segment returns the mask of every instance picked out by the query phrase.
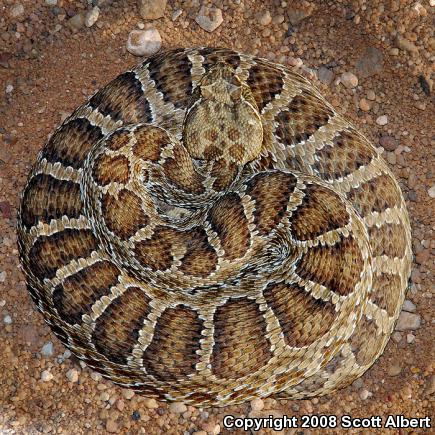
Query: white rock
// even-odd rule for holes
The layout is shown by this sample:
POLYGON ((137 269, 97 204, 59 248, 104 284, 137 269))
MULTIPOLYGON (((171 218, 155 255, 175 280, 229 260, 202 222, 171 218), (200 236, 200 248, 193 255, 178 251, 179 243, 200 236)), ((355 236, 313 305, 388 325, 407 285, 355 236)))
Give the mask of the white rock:
POLYGON ((344 72, 341 76, 340 80, 346 88, 350 89, 355 88, 358 84, 358 79, 356 75, 350 72, 344 72))
POLYGON ((7 274, 6 271, 2 271, 0 274, 0 282, 3 283, 5 282, 7 274))
POLYGON ((3 320, 5 324, 10 324, 12 323, 12 319, 10 315, 5 315, 3 320))
POLYGON ((50 6, 56 6, 57 4, 57 0, 45 0, 45 3, 50 6))
POLYGON ((102 379, 102 375, 100 373, 96 372, 92 371, 94 372, 91 372, 90 376, 94 381, 98 382, 102 379))
POLYGON ((5 92, 9 94, 12 93, 13 89, 14 89, 13 85, 9 84, 8 84, 5 89, 5 92))
POLYGON ((46 370, 44 370, 41 374, 41 380, 45 382, 51 381, 54 377, 50 371, 46 370))
POLYGON ((328 85, 332 82, 334 78, 334 74, 333 71, 323 66, 321 66, 317 71, 318 80, 327 85, 328 85))
POLYGON ((383 126, 387 124, 388 122, 388 117, 386 115, 382 115, 380 116, 376 119, 376 123, 381 126, 383 126))
POLYGON ((414 342, 415 340, 415 335, 411 334, 413 333, 408 333, 407 336, 407 343, 410 344, 414 342))
POLYGON ((222 24, 223 20, 222 13, 221 9, 214 7, 210 7, 202 6, 195 20, 198 25, 204 30, 208 32, 212 32, 222 24))
POLYGON ((167 4, 167 0, 139 0, 139 13, 143 19, 148 19, 152 20, 157 19, 163 17, 165 9, 167 4))
POLYGON ((53 355, 53 343, 50 341, 49 341, 42 347, 41 354, 46 357, 49 357, 53 355))
POLYGON ((171 18, 172 21, 175 21, 182 15, 183 11, 182 9, 178 9, 174 11, 171 18))
POLYGON ((421 316, 417 314, 409 313, 405 311, 401 311, 395 329, 396 331, 415 330, 420 328, 421 322, 421 316))
POLYGON ((161 36, 156 28, 150 28, 145 30, 132 30, 129 34, 126 47, 129 52, 134 55, 139 56, 149 56, 157 52, 161 48, 162 42, 161 36))
POLYGON ((187 411, 187 407, 184 403, 180 402, 174 402, 169 405, 169 411, 172 413, 177 414, 181 414, 187 411))
POLYGON ((71 369, 67 371, 66 376, 70 382, 74 383, 78 381, 79 376, 79 372, 75 369, 71 369))
POLYGON ((415 312, 416 310, 416 305, 414 304, 409 300, 405 300, 403 304, 402 310, 409 312, 415 312))
POLYGON ((264 407, 264 401, 258 397, 250 402, 251 408, 254 411, 261 411, 264 407))
POLYGON ((10 10, 10 16, 13 18, 18 18, 22 15, 24 14, 24 6, 21 4, 15 4, 10 10))
POLYGON ((85 23, 86 27, 92 27, 98 19, 99 18, 100 10, 98 6, 96 6, 94 7, 86 13, 85 19, 85 23))
POLYGON ((428 191, 428 193, 431 198, 435 198, 435 185, 433 185, 428 191))
POLYGON ((362 389, 359 393, 360 398, 363 400, 365 400, 372 396, 372 393, 370 392, 366 389, 362 389))
POLYGON ((145 398, 143 402, 145 407, 149 409, 155 409, 159 406, 157 402, 154 398, 145 398))
POLYGON ((122 392, 124 398, 128 400, 130 400, 134 397, 135 393, 133 390, 128 389, 124 389, 122 392))

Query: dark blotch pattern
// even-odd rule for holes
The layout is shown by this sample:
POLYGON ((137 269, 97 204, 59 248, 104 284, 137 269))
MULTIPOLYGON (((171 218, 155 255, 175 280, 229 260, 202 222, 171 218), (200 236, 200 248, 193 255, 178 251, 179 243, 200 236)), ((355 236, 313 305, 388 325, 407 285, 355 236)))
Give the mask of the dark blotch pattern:
POLYGON ((282 76, 282 72, 280 70, 265 62, 258 60, 255 65, 253 65, 249 71, 249 75, 246 83, 249 85, 260 112, 269 103, 274 100, 275 96, 281 93, 284 83, 282 76))
POLYGON ((345 177, 362 167, 369 164, 376 154, 374 149, 364 140, 360 136, 355 130, 349 128, 348 131, 343 131, 337 134, 334 138, 331 145, 326 145, 320 150, 315 155, 316 160, 314 168, 319 176, 325 180, 333 180, 341 177, 345 177))
POLYGON ((296 272, 301 278, 315 282, 324 286, 330 290, 344 296, 353 292, 356 285, 360 278, 360 275, 363 269, 363 260, 357 243, 353 237, 349 236, 340 240, 334 246, 316 246, 309 249, 296 264, 296 272))
POLYGON ((374 303, 387 312, 389 316, 393 316, 397 303, 401 289, 401 281, 399 275, 392 275, 384 273, 375 273, 373 276, 372 291, 370 298, 374 303))
POLYGON ((126 239, 132 236, 140 229, 149 224, 149 218, 144 212, 141 207, 141 200, 137 195, 126 189, 124 189, 119 191, 117 198, 109 193, 105 194, 102 199, 102 214, 108 229, 122 239, 126 239))
POLYGON ((381 212, 388 208, 391 208, 397 205, 400 205, 401 199, 401 195, 400 191, 396 186, 390 175, 383 174, 367 182, 356 188, 351 189, 348 194, 348 198, 363 218, 372 212, 381 212))
POLYGON ((201 332, 203 328, 203 322, 195 311, 185 305, 181 305, 174 308, 167 308, 158 319, 153 338, 150 344, 143 354, 143 364, 146 371, 160 381, 169 382, 183 378, 195 372, 195 366, 199 361, 200 357, 197 353, 200 347, 201 332))
POLYGON ((224 258, 228 260, 234 260, 243 257, 249 248, 250 240, 250 232, 248 226, 248 222, 245 215, 243 207, 237 194, 233 193, 224 196, 215 203, 209 212, 208 217, 211 227, 218 235, 221 245, 225 252, 224 258))
POLYGON ((299 240, 309 240, 327 232, 345 226, 349 221, 349 216, 344 203, 336 193, 322 186, 309 184, 304 191, 305 195, 301 204, 292 214, 291 221, 292 234, 299 240))
POLYGON ((44 174, 39 174, 34 176, 26 187, 23 196, 21 214, 22 222, 27 228, 35 225, 39 222, 49 224, 52 219, 59 219, 65 216, 72 218, 77 218, 81 215, 83 206, 80 195, 80 186, 74 182, 57 179, 50 175, 44 174))
POLYGON ((148 66, 151 79, 155 82, 156 90, 162 93, 165 102, 174 104, 175 108, 183 108, 187 106, 189 98, 192 92, 191 72, 191 63, 183 49, 175 50, 170 53, 164 53, 158 54, 150 58, 148 62, 148 66))
POLYGON ((335 310, 333 304, 324 301, 320 299, 316 299, 297 284, 288 284, 282 283, 276 284, 272 283, 267 286, 264 292, 264 296, 269 306, 277 317, 283 332, 286 344, 293 347, 302 347, 310 345, 328 332, 334 321, 335 317, 335 310))
POLYGON ((89 266, 66 278, 63 283, 57 286, 53 292, 53 303, 62 319, 70 324, 81 323, 82 315, 88 313, 94 303, 104 295, 108 295, 111 287, 117 284, 120 272, 118 268, 108 261, 100 261, 89 266))
POLYGON ((248 375, 264 367, 271 357, 270 344, 266 336, 266 323, 256 302, 245 298, 228 300, 224 305, 218 307, 214 315, 214 343, 211 359, 212 371, 215 376, 221 379, 229 378, 234 379, 248 375))
POLYGON ((93 108, 98 110, 103 116, 109 116, 116 121, 120 120, 125 123, 152 122, 152 116, 149 104, 143 93, 140 81, 136 77, 134 72, 127 72, 120 75, 99 91, 90 99, 89 103, 93 108))
POLYGON ((285 215, 289 199, 295 188, 297 181, 296 177, 292 174, 281 172, 273 172, 269 173, 265 172, 254 176, 247 184, 246 193, 252 197, 256 205, 254 215, 254 220, 260 235, 266 235, 272 231, 285 215))
POLYGON ((42 158, 45 158, 48 162, 53 163, 60 162, 65 166, 69 166, 77 170, 82 167, 89 151, 103 136, 100 128, 92 125, 87 119, 79 118, 67 122, 56 131, 50 139, 42 151, 42 158))
POLYGON ((197 227, 185 233, 186 238, 185 245, 187 249, 185 254, 181 261, 183 261, 179 269, 186 274, 193 276, 206 277, 216 269, 218 258, 214 248, 209 244, 207 235, 204 229, 200 227, 197 227))
POLYGON ((50 279, 55 276, 57 269, 68 264, 71 260, 75 259, 88 257, 92 251, 98 249, 98 244, 91 230, 67 229, 49 236, 42 236, 37 239, 29 252, 29 265, 34 275, 42 281, 45 277, 50 279))
POLYGON ((122 295, 113 300, 110 304, 96 321, 92 339, 96 349, 109 360, 115 363, 125 364, 135 345, 139 337, 139 332, 143 325, 145 319, 151 311, 150 303, 151 299, 138 287, 129 287, 122 295))
POLYGON ((317 131, 321 127, 327 124, 333 115, 333 111, 327 106, 325 102, 311 91, 304 89, 301 94, 294 97, 285 110, 279 112, 275 119, 277 125, 275 133, 284 145, 293 145, 305 141, 317 131))
POLYGON ((239 66, 240 62, 240 58, 238 54, 230 50, 222 48, 217 49, 211 48, 204 48, 199 50, 199 54, 203 56, 204 60, 203 65, 207 72, 211 67, 215 66, 219 62, 224 62, 230 65, 235 69, 239 66))

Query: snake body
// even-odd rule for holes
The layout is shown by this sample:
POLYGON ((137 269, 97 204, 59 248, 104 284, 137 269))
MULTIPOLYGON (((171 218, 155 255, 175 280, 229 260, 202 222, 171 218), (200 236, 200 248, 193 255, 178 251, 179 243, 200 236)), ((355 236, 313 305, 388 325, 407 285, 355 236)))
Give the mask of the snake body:
POLYGON ((57 337, 80 359, 112 381, 146 395, 203 406, 227 405, 267 396, 303 398, 330 393, 352 382, 369 368, 384 350, 400 311, 410 271, 411 257, 410 227, 406 207, 398 183, 372 144, 330 105, 308 80, 278 64, 226 49, 174 49, 149 57, 139 66, 118 76, 73 112, 53 134, 38 157, 22 195, 18 227, 20 255, 32 299, 57 337))

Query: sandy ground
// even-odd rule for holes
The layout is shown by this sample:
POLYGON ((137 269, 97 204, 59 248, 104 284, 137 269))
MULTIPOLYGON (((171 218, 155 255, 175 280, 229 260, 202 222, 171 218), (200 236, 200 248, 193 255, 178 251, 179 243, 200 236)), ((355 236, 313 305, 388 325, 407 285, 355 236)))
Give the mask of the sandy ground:
MULTIPOLYGON (((154 21, 141 19, 135 1, 101 1, 98 21, 90 28, 80 25, 73 29, 71 18, 87 10, 87 2, 55 0, 0 0, 0 434, 62 433, 67 434, 100 433, 193 434, 246 433, 223 428, 224 415, 301 416, 305 414, 361 417, 399 415, 410 417, 433 416, 433 402, 435 389, 432 318, 434 255, 434 107, 431 71, 434 58, 433 1, 373 0, 299 2, 263 1, 214 1, 213 5, 222 9, 223 23, 210 34, 202 30, 194 20, 203 1, 169 1, 163 18, 154 21), (200 409, 180 404, 172 406, 132 394, 100 378, 68 354, 35 310, 27 293, 17 254, 15 227, 20 194, 31 166, 48 135, 60 121, 88 96, 118 74, 141 60, 126 51, 126 42, 130 30, 152 25, 160 32, 164 48, 206 45, 224 46, 259 55, 301 70, 313 78, 332 103, 343 112, 378 146, 383 146, 385 157, 402 186, 411 216, 415 257, 406 306, 410 329, 394 333, 383 355, 365 375, 351 386, 328 397, 301 401, 277 401, 271 398, 236 407, 200 409), (353 72, 359 85, 339 83, 343 72, 353 72), (172 15, 179 8, 184 12, 173 22, 172 15)), ((339 427, 325 430, 298 428, 281 432, 287 434, 336 433, 430 433, 431 429, 344 429, 339 427)))

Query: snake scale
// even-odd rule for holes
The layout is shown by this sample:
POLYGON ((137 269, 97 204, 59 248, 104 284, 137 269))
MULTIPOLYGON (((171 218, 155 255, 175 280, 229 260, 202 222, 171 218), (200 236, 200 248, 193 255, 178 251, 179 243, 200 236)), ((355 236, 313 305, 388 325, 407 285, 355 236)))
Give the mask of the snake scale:
POLYGON ((400 311, 408 281, 412 256, 408 215, 398 183, 372 144, 331 106, 308 80, 278 64, 226 49, 174 49, 151 56, 140 65, 118 76, 72 113, 53 133, 34 164, 22 195, 18 227, 20 257, 32 299, 57 337, 80 359, 110 380, 144 395, 201 406, 231 405, 267 395, 298 399, 330 393, 352 382, 369 368, 384 350, 400 311))

